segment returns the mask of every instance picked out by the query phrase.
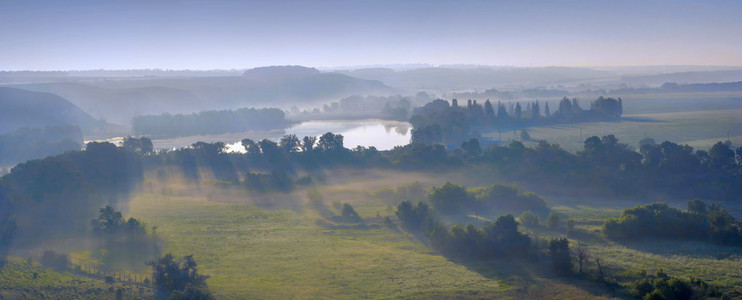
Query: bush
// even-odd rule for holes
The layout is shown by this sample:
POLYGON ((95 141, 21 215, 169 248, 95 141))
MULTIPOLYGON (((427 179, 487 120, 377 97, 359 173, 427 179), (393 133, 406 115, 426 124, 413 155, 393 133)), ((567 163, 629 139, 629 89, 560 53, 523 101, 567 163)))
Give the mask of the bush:
POLYGON ((652 237, 690 239, 705 239, 717 243, 737 245, 742 244, 742 225, 725 210, 718 205, 712 205, 708 210, 701 200, 691 200, 689 204, 689 210, 685 211, 671 207, 664 203, 655 203, 644 205, 639 205, 625 210, 619 219, 611 218, 605 221, 602 230, 607 237, 615 239, 630 239, 652 237))
POLYGON ((156 288, 165 294, 176 299, 210 299, 212 298, 209 292, 206 283, 207 276, 198 274, 196 267, 197 265, 191 254, 180 259, 176 259, 173 255, 168 253, 162 257, 147 263, 153 268, 153 282, 156 288))
POLYGON ((522 225, 529 228, 533 228, 539 225, 539 218, 536 214, 529 210, 524 212, 519 216, 519 219, 522 225))
POLYGON ((552 268, 556 273, 564 275, 572 273, 573 265, 572 259, 570 255, 569 248, 569 243, 566 238, 562 237, 562 238, 550 240, 549 247, 549 254, 552 260, 552 268))

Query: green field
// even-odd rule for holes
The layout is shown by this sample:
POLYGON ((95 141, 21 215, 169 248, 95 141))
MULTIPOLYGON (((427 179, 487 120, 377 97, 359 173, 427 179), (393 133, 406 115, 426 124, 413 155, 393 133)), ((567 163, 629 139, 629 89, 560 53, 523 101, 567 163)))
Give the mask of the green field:
POLYGON ((116 283, 108 284, 99 279, 91 278, 74 274, 69 272, 58 272, 48 268, 44 268, 37 262, 29 261, 19 257, 9 257, 6 261, 0 263, 0 299, 115 299, 119 296, 123 299, 155 299, 154 293, 151 288, 129 284, 116 283))
MULTIPOLYGON (((527 128, 532 140, 525 143, 532 147, 539 139, 562 145, 561 147, 571 152, 582 150, 584 140, 591 136, 615 135, 622 142, 637 147, 640 140, 646 137, 654 138, 657 144, 667 140, 680 144, 686 144, 705 151, 718 141, 726 141, 728 136, 733 145, 742 145, 742 98, 738 95, 726 95, 706 94, 698 95, 690 94, 662 97, 655 95, 624 96, 624 114, 621 121, 569 124, 527 128)), ((492 131, 483 133, 484 136, 497 139, 501 136, 505 142, 520 137, 511 131, 505 132, 492 131)), ((582 103, 583 108, 589 107, 589 103, 582 103)))
MULTIPOLYGON (((212 276, 207 282, 215 295, 221 298, 285 298, 298 299, 335 298, 429 298, 433 297, 486 298, 561 298, 565 299, 611 297, 612 293, 595 282, 571 278, 566 280, 549 274, 548 261, 468 261, 452 260, 439 254, 410 235, 383 225, 382 217, 393 216, 384 200, 370 197, 368 192, 387 179, 377 178, 386 173, 370 170, 349 176, 343 172, 340 180, 328 173, 328 182, 341 182, 320 188, 328 207, 333 210, 331 201, 350 202, 367 222, 367 228, 331 226, 314 210, 304 207, 303 203, 284 208, 277 202, 304 197, 303 192, 287 195, 250 196, 237 190, 221 191, 203 183, 198 189, 170 183, 168 196, 152 192, 139 194, 131 201, 129 214, 158 227, 157 232, 166 241, 165 250, 179 256, 193 254, 199 264, 199 272, 212 276)), ((605 218, 619 215, 623 208, 643 202, 639 200, 602 205, 595 199, 549 198, 549 204, 555 211, 577 219, 577 228, 586 233, 584 237, 571 238, 572 247, 579 241, 588 247, 590 252, 604 261, 611 275, 619 276, 628 270, 646 269, 650 273, 660 266, 670 275, 685 278, 692 275, 727 286, 742 286, 742 249, 717 246, 699 242, 645 241, 623 244, 605 240, 596 230, 605 218)), ((539 237, 560 236, 565 232, 536 231, 539 237)), ((594 264, 588 264, 587 269, 594 270, 594 264)), ((624 291, 613 296, 625 297, 624 291)), ((408 183, 397 179, 398 184, 408 183)))
MULTIPOLYGON (((167 196, 151 193, 137 195, 130 205, 130 214, 158 227, 157 231, 166 242, 165 250, 178 255, 194 254, 201 273, 210 275, 209 286, 217 296, 227 298, 300 298, 304 299, 329 298, 413 298, 446 297, 487 298, 495 297, 516 298, 523 296, 553 295, 559 298, 590 298, 600 295, 600 289, 593 286, 575 285, 539 275, 544 267, 540 264, 505 261, 475 262, 454 262, 433 251, 410 235, 382 225, 375 213, 388 205, 373 199, 363 202, 357 199, 354 205, 369 226, 365 228, 349 228, 326 226, 317 221, 322 218, 313 210, 267 209, 251 204, 255 200, 245 195, 243 203, 223 203, 190 196, 167 196)), ((385 211, 380 211, 380 217, 391 214, 385 211)), ((351 199, 357 193, 348 192, 351 199)))

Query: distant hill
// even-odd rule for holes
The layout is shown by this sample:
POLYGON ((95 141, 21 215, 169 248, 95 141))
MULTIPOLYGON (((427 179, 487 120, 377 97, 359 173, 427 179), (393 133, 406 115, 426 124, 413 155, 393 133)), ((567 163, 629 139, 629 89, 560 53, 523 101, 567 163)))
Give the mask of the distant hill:
POLYGON ((431 67, 410 70, 396 71, 391 69, 375 68, 339 71, 344 74, 358 78, 381 81, 388 85, 413 91, 422 89, 429 90, 449 91, 459 89, 488 89, 515 85, 520 86, 566 83, 603 78, 619 78, 617 74, 611 71, 603 71, 586 68, 568 67, 549 67, 519 68, 489 67, 471 68, 431 67))
POLYGON ((53 93, 63 97, 97 118, 102 118, 110 122, 122 125, 128 125, 133 116, 148 114, 167 111, 175 113, 190 112, 191 106, 197 110, 208 107, 204 100, 185 90, 158 86, 133 87, 120 89, 99 87, 89 83, 67 82, 52 82, 48 83, 38 83, 17 85, 13 87, 36 91, 53 93))
POLYGON ((698 83, 688 84, 666 83, 662 84, 660 87, 654 88, 629 88, 615 89, 608 92, 611 94, 629 94, 652 93, 682 93, 705 92, 742 92, 742 81, 736 82, 714 83, 698 83))
POLYGON ((20 128, 27 127, 34 127, 43 128, 49 126, 74 125, 82 129, 84 135, 91 135, 104 129, 108 126, 105 122, 95 119, 70 102, 59 96, 51 93, 36 92, 13 88, 4 87, 0 87, 0 133, 12 132, 20 128))
POLYGON ((379 94, 384 95, 395 93, 395 90, 378 81, 360 79, 337 73, 324 73, 312 68, 297 66, 282 66, 278 67, 264 67, 247 70, 242 76, 200 77, 158 77, 87 79, 74 81, 22 84, 13 85, 13 87, 36 91, 48 92, 60 95, 94 116, 118 124, 129 126, 132 118, 140 115, 170 113, 190 113, 207 110, 234 109, 244 107, 272 107, 287 108, 292 105, 307 106, 334 101, 353 95, 379 94))
POLYGON ((305 77, 320 74, 320 71, 314 68, 310 68, 301 66, 268 66, 266 67, 260 67, 247 70, 243 74, 244 77, 254 80, 267 81, 273 81, 291 79, 305 77))
POLYGON ((624 76, 621 78, 621 82, 634 85, 643 84, 653 86, 657 86, 668 82, 672 82, 680 84, 693 83, 705 83, 742 81, 742 69, 737 70, 727 70, 705 71, 701 71, 679 72, 653 75, 631 76, 624 76))

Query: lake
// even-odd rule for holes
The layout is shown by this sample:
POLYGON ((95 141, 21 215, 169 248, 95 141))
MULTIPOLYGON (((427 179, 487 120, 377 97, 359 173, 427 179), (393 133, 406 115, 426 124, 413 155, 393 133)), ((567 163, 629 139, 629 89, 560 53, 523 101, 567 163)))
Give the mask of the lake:
MULTIPOLYGON (((320 121, 307 121, 283 130, 255 131, 193 136, 153 140, 154 150, 160 150, 186 147, 198 141, 207 142, 224 142, 227 146, 229 152, 241 152, 245 150, 239 142, 243 139, 248 138, 257 141, 266 138, 278 142, 281 137, 288 134, 294 134, 300 139, 306 136, 319 136, 327 132, 338 133, 344 136, 344 146, 350 149, 360 146, 368 147, 373 145, 379 150, 388 150, 400 145, 409 144, 411 125, 406 122, 371 119, 364 120, 342 120, 320 121)), ((118 145, 122 141, 121 137, 104 140, 118 145)))

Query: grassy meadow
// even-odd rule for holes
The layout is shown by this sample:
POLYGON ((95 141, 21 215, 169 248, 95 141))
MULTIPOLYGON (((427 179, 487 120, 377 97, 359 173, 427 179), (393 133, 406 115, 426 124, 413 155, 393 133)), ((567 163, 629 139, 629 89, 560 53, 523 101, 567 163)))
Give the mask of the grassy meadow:
POLYGON ((49 268, 44 268, 37 262, 19 257, 10 256, 5 261, 0 263, 0 299, 155 299, 154 291, 150 288, 131 284, 117 283, 108 284, 99 279, 76 275, 67 271, 59 272, 49 268))
MULTIPOLYGON (((131 201, 129 214, 157 227, 158 235, 166 241, 165 250, 179 256, 193 254, 199 264, 199 272, 212 276, 207 282, 216 296, 226 298, 278 298, 301 299, 332 298, 411 298, 450 297, 473 298, 517 298, 529 295, 533 297, 549 295, 559 298, 591 298, 604 295, 600 288, 582 283, 575 285, 556 278, 543 277, 545 265, 537 263, 505 261, 467 262, 453 261, 435 252, 412 236, 383 224, 382 217, 394 215, 385 201, 371 197, 363 190, 358 190, 359 181, 345 178, 346 184, 319 188, 329 209, 340 214, 331 202, 351 202, 366 223, 365 227, 333 225, 323 219, 315 210, 307 208, 295 209, 268 205, 263 197, 243 196, 240 204, 233 190, 219 191, 202 184, 200 192, 194 192, 191 187, 183 187, 190 192, 178 192, 177 184, 171 183, 168 189, 174 191, 171 195, 147 192, 137 196, 131 201), (203 193, 211 195, 212 200, 202 197, 203 193), (345 193, 349 201, 341 198, 345 193)), ((286 195, 274 199, 285 200, 286 195)))
MULTIPOLYGON (((538 141, 543 139, 551 143, 558 143, 563 148, 573 153, 582 150, 584 139, 593 136, 615 135, 621 142, 637 147, 640 140, 646 137, 654 138, 657 144, 667 140, 680 144, 687 144, 697 149, 706 150, 719 141, 729 139, 735 145, 742 144, 742 97, 738 94, 711 94, 663 95, 633 95, 623 96, 624 113, 620 121, 570 124, 527 128, 531 138, 525 145, 533 146, 538 141)), ((519 132, 515 134, 511 131, 503 132, 493 131, 483 133, 484 136, 497 139, 501 136, 505 142, 520 137, 519 132)), ((584 108, 589 107, 587 100, 594 98, 583 97, 580 105, 584 108)))
MULTIPOLYGON (((623 292, 615 293, 594 282, 576 279, 566 279, 550 275, 547 260, 499 261, 465 261, 445 257, 407 233, 383 224, 385 215, 394 218, 389 201, 371 196, 376 189, 413 183, 400 178, 425 179, 419 174, 373 170, 359 171, 336 170, 326 173, 326 184, 319 189, 329 210, 339 215, 338 203, 351 203, 366 223, 364 227, 338 225, 326 220, 315 210, 306 205, 305 190, 289 194, 250 195, 238 189, 218 188, 216 184, 204 183, 197 187, 185 185, 177 180, 161 183, 138 195, 131 201, 128 214, 157 227, 158 235, 166 242, 164 249, 178 256, 193 254, 198 263, 200 273, 212 276, 207 282, 214 294, 220 298, 292 299, 365 298, 381 299, 392 298, 542 298, 581 299, 627 297, 623 292)), ((639 204, 641 200, 605 204, 595 199, 547 197, 550 207, 566 217, 575 218, 579 235, 569 237, 573 247, 579 243, 588 247, 591 254, 604 262, 610 275, 620 277, 628 270, 646 270, 651 274, 660 266, 670 275, 686 278, 691 275, 728 286, 742 286, 742 249, 718 246, 699 242, 644 241, 628 243, 609 242, 597 231, 607 217, 618 216, 624 208, 639 204)), ((529 232, 541 238, 563 236, 567 230, 551 231, 541 228, 529 232)), ((423 181, 423 185, 437 184, 445 178, 464 179, 453 174, 436 174, 423 181)), ((585 266, 593 273, 595 266, 592 262, 585 266)))

